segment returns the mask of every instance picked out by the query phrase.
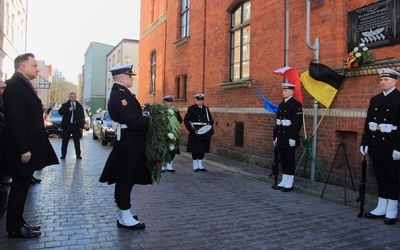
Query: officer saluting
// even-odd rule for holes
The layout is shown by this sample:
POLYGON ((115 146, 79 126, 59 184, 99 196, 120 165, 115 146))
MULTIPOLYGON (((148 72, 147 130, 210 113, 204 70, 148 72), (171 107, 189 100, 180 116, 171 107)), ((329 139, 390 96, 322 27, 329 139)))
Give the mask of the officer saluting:
POLYGON ((204 134, 198 134, 199 129, 206 125, 210 125, 212 126, 214 122, 208 107, 204 106, 204 94, 195 94, 196 103, 188 108, 187 113, 184 118, 184 122, 185 126, 189 132, 188 140, 187 151, 192 153, 193 167, 193 172, 203 171, 207 171, 202 165, 202 161, 204 157, 205 153, 208 153, 210 149, 210 141, 213 130, 211 129, 208 133, 204 134))
POLYGON ((150 170, 146 167, 145 147, 146 135, 149 128, 149 118, 142 115, 142 108, 135 96, 127 89, 133 85, 133 76, 137 75, 132 69, 132 64, 109 69, 115 82, 112 88, 108 104, 108 110, 111 118, 115 123, 116 138, 114 141, 114 147, 107 160, 99 181, 111 184, 115 184, 115 189, 114 196, 117 207, 117 226, 130 229, 145 229, 145 224, 139 221, 137 217, 132 215, 130 211, 130 195, 134 184, 152 184, 150 170))
POLYGON ((283 173, 281 182, 276 186, 272 186, 273 189, 281 189, 282 192, 290 192, 293 188, 293 184, 295 168, 295 150, 300 144, 300 137, 299 135, 303 120, 302 111, 302 104, 293 97, 295 85, 288 83, 282 83, 282 96, 285 100, 279 104, 276 122, 276 126, 274 132, 274 143, 278 148, 280 162, 282 163, 282 173, 283 173))
POLYGON ((400 130, 399 126, 400 116, 400 92, 396 89, 395 85, 400 77, 400 73, 394 70, 386 68, 383 68, 377 71, 380 76, 380 84, 382 92, 371 98, 364 127, 364 131, 361 144, 360 151, 364 155, 368 152, 373 164, 374 171, 378 189, 378 203, 376 208, 370 212, 365 214, 365 218, 373 219, 385 217, 384 224, 395 224, 397 216, 399 192, 400 145, 400 130))

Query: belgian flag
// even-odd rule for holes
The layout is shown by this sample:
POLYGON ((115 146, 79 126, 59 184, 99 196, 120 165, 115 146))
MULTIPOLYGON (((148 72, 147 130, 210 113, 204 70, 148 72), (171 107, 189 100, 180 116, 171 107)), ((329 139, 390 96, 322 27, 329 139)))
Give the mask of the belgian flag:
POLYGON ((300 79, 308 93, 312 96, 319 102, 327 108, 331 105, 338 90, 343 81, 344 77, 343 75, 340 75, 326 65, 312 62, 309 67, 309 71, 307 71, 301 74, 300 79))

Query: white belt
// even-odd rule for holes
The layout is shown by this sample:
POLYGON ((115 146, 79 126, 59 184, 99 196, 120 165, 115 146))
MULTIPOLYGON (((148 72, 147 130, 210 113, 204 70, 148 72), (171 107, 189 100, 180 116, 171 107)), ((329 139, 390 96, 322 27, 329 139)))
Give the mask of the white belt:
POLYGON ((276 125, 289 126, 291 125, 291 120, 286 119, 280 120, 282 119, 277 119, 276 121, 276 125))
POLYGON ((373 122, 370 122, 369 125, 369 129, 372 131, 381 131, 383 133, 391 133, 389 132, 393 131, 397 130, 398 127, 391 124, 377 124, 373 122))
POLYGON ((208 125, 208 123, 204 122, 191 122, 191 125, 202 125, 200 126, 208 125))
POLYGON ((121 129, 125 129, 129 127, 125 124, 121 124, 113 121, 112 124, 112 126, 114 130, 114 132, 117 137, 117 141, 120 141, 121 133, 121 129))

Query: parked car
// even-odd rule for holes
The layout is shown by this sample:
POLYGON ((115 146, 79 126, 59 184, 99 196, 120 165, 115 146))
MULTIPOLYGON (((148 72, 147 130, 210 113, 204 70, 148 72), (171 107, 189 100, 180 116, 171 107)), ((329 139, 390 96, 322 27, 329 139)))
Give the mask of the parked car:
POLYGON ((113 142, 114 140, 115 135, 114 130, 112 126, 112 122, 113 122, 110 116, 109 115, 108 111, 102 111, 99 118, 98 116, 96 119, 93 123, 93 139, 96 140, 100 138, 102 145, 107 145, 109 141, 110 142, 113 142))
MULTIPOLYGON (((63 131, 61 127, 62 117, 63 116, 58 113, 59 108, 53 108, 47 116, 45 120, 45 126, 47 135, 56 134, 62 134, 63 131)), ((86 110, 84 110, 85 120, 84 127, 87 132, 90 128, 90 118, 88 115, 86 110)))
POLYGON ((61 116, 58 112, 59 108, 53 108, 49 113, 47 116, 47 118, 45 120, 45 124, 46 132, 48 136, 52 134, 62 134, 63 131, 61 127, 62 115, 61 116))

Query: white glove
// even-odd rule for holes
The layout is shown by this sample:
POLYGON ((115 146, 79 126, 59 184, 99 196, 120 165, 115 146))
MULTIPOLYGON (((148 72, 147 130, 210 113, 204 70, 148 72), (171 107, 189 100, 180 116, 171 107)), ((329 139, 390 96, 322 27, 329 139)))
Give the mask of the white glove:
POLYGON ((276 137, 273 141, 273 144, 276 148, 277 144, 277 139, 276 137))
POLYGON ((296 145, 296 141, 292 139, 289 139, 289 145, 290 147, 294 147, 296 145))
POLYGON ((291 121, 289 120, 284 119, 284 120, 281 121, 283 126, 290 126, 291 125, 291 121))
POLYGON ((363 155, 367 154, 368 150, 368 146, 360 146, 360 151, 362 155, 363 155))
POLYGON ((277 126, 281 125, 281 120, 279 119, 276 120, 276 125, 279 125, 277 126))
POLYGON ((392 156, 394 161, 400 160, 400 152, 396 150, 393 150, 392 156))
POLYGON ((377 130, 377 126, 378 124, 374 122, 370 122, 368 123, 369 125, 369 129, 372 131, 376 131, 377 130))

